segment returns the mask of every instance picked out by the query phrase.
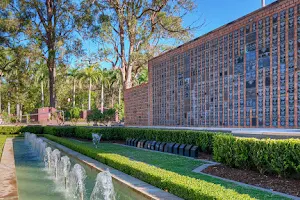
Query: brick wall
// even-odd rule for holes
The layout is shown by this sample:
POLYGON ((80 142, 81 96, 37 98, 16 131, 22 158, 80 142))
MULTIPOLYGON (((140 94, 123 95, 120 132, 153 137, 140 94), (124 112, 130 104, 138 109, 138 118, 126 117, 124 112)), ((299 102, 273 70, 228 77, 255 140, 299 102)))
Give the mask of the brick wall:
POLYGON ((125 108, 125 125, 128 126, 147 126, 148 124, 148 84, 143 84, 126 90, 124 94, 125 108))
MULTIPOLYGON (((140 105, 139 101, 149 102, 149 125, 175 126, 220 127, 289 127, 293 128, 300 127, 300 41, 300 0, 279 0, 236 20, 150 60, 148 64, 149 75, 148 98, 142 100, 139 92, 130 97, 138 99, 137 105, 140 105)), ((133 119, 137 116, 130 116, 138 110, 126 110, 128 119, 133 119)), ((135 125, 145 125, 145 120, 143 124, 135 123, 135 125)))

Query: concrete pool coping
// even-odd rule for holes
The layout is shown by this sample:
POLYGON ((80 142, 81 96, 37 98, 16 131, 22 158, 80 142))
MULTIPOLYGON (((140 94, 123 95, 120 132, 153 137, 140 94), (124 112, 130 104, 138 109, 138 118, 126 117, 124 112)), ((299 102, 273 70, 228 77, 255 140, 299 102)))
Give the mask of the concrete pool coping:
POLYGON ((160 189, 145 182, 133 177, 126 174, 120 171, 108 166, 80 153, 70 149, 64 146, 50 140, 42 137, 43 140, 49 143, 59 149, 60 149, 66 153, 80 160, 84 163, 90 167, 91 167, 100 171, 104 171, 108 169, 112 175, 113 178, 118 181, 131 188, 137 192, 143 195, 147 198, 155 200, 160 200, 158 199, 167 200, 182 200, 182 199, 174 195, 160 189))
POLYGON ((5 142, 0 164, 0 200, 17 200, 19 199, 18 192, 17 181, 16 174, 15 161, 14 157, 13 140, 12 138, 7 138, 5 142))

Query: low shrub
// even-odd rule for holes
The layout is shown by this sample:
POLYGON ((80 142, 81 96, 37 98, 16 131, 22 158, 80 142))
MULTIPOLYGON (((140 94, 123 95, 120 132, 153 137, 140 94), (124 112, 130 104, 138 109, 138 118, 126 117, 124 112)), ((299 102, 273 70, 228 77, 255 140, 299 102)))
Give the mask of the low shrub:
POLYGON ((0 134, 5 135, 12 135, 19 134, 23 132, 29 132, 37 134, 42 134, 43 132, 43 127, 41 126, 0 126, 0 134))
POLYGON ((75 129, 77 127, 73 126, 45 126, 43 132, 44 134, 48 134, 61 137, 74 137, 75 129))
POLYGON ((67 139, 62 138, 58 138, 54 136, 50 135, 45 135, 45 137, 81 153, 85 155, 95 159, 105 164, 121 171, 127 174, 137 178, 171 193, 185 199, 191 200, 202 199, 252 199, 249 195, 245 194, 241 194, 231 189, 227 189, 220 185, 211 183, 201 180, 182 175, 140 162, 131 160, 129 158, 117 154, 109 153, 102 154, 97 152, 97 150, 86 146, 82 144, 75 144, 67 139))
POLYGON ((242 138, 225 135, 219 135, 214 137, 213 150, 213 154, 214 160, 225 164, 234 167, 241 168, 245 168, 257 170, 261 173, 268 173, 277 174, 283 176, 287 176, 300 174, 300 139, 284 139, 280 140, 268 139, 242 138))

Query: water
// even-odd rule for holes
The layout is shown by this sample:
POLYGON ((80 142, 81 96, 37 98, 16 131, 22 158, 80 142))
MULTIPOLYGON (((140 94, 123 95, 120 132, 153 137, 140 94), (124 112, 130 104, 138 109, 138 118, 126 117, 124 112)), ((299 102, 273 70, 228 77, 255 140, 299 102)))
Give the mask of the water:
POLYGON ((123 184, 112 179, 109 172, 98 173, 98 171, 84 164, 78 160, 67 156, 62 152, 54 148, 49 147, 45 148, 47 144, 34 136, 25 136, 27 142, 24 143, 24 140, 14 140, 14 147, 16 166, 18 186, 19 195, 21 200, 45 200, 64 199, 68 200, 75 199, 109 200, 130 199, 148 199, 123 184))

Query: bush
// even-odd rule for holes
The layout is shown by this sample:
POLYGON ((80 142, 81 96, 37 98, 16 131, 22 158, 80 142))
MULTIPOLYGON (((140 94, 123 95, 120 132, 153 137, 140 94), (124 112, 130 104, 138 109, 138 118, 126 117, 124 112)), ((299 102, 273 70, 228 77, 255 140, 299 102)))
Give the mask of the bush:
POLYGON ((20 134, 22 132, 29 132, 37 134, 42 134, 43 132, 43 127, 41 126, 0 126, 0 134, 5 135, 11 135, 20 134))
POLYGON ((79 118, 80 118, 80 115, 81 109, 77 107, 73 107, 75 108, 70 109, 69 114, 70 112, 71 123, 72 121, 75 125, 77 123, 79 118))
POLYGON ((75 129, 75 127, 73 126, 45 126, 44 129, 43 133, 46 134, 48 134, 60 137, 74 137, 75 129))
POLYGON ((175 130, 150 129, 138 128, 114 128, 116 127, 110 128, 97 128, 75 127, 75 137, 86 139, 91 139, 91 133, 101 133, 104 140, 125 140, 128 138, 133 138, 150 140, 154 140, 164 142, 172 142, 186 144, 198 145, 203 152, 212 152, 212 148, 213 138, 214 135, 224 134, 226 133, 219 133, 200 131, 175 130))
POLYGON ((220 185, 211 183, 201 180, 182 175, 140 162, 131 160, 127 157, 116 154, 108 153, 102 154, 97 152, 97 150, 86 146, 81 144, 75 144, 67 139, 62 138, 58 138, 54 136, 49 135, 45 135, 48 139, 52 140, 72 149, 97 160, 105 164, 146 182, 178 196, 185 199, 230 199, 252 199, 249 195, 244 194, 240 194, 235 191, 224 187, 220 185))
POLYGON ((214 137, 213 150, 213 156, 216 161, 220 162, 233 167, 244 168, 252 169, 257 170, 261 173, 268 173, 277 174, 283 176, 287 176, 300 174, 300 139, 284 139, 280 140, 268 139, 242 138, 235 137, 226 135, 219 135, 214 137))

